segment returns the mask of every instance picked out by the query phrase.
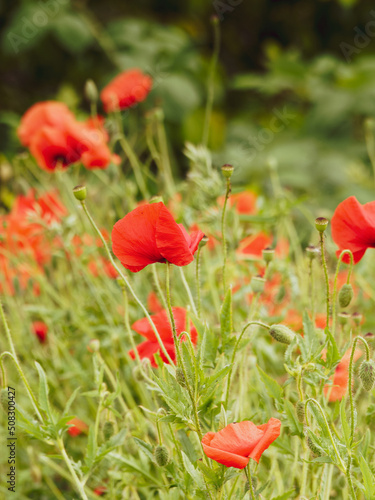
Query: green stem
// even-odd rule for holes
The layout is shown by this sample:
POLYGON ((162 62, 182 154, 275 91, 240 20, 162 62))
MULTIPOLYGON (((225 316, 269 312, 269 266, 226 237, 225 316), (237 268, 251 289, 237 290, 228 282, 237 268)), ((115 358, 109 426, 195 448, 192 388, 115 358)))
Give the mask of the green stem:
POLYGON ((353 394, 353 368, 354 356, 356 348, 358 341, 361 341, 365 347, 366 355, 366 361, 370 361, 370 350, 368 344, 364 338, 358 336, 353 340, 349 366, 348 390, 349 394, 350 406, 351 417, 350 426, 350 443, 353 443, 355 427, 354 411, 353 394))
POLYGON ((321 254, 322 264, 324 272, 326 285, 326 327, 329 328, 330 305, 330 294, 329 279, 327 266, 325 256, 324 238, 324 234, 323 232, 319 232, 320 236, 320 244, 321 254))
POLYGON ((224 295, 226 292, 226 271, 227 249, 226 242, 225 225, 225 221, 226 209, 228 200, 231 190, 231 183, 229 178, 227 178, 226 181, 226 191, 221 221, 222 240, 223 246, 223 268, 222 272, 223 274, 223 278, 222 276, 223 281, 224 295))
POLYGON ((252 481, 251 469, 250 464, 250 459, 246 467, 248 479, 249 485, 249 497, 251 500, 255 500, 255 495, 253 486, 252 481))
POLYGON ((165 130, 163 118, 161 109, 160 112, 156 116, 156 123, 158 140, 160 149, 161 161, 165 179, 167 190, 169 193, 170 197, 173 197, 176 190, 175 189, 173 178, 168 150, 168 145, 165 130))
POLYGON ((337 264, 335 276, 334 281, 334 285, 332 299, 332 335, 335 336, 336 320, 336 312, 337 290, 337 285, 338 277, 340 266, 345 255, 349 254, 350 258, 350 265, 347 280, 347 284, 349 284, 350 278, 353 268, 354 262, 353 255, 351 251, 347 249, 342 251, 339 257, 337 264))
POLYGON ((201 315, 201 300, 200 279, 200 258, 201 248, 203 248, 199 245, 198 247, 196 261, 196 267, 195 271, 196 283, 197 303, 197 315, 199 319, 201 315))
POLYGON ((303 444, 304 448, 304 459, 302 473, 302 478, 300 490, 300 497, 301 497, 305 496, 306 492, 306 484, 307 480, 308 468, 309 451, 306 446, 304 442, 303 444))
POLYGON ((122 272, 119 267, 114 260, 107 244, 103 236, 92 217, 87 208, 85 201, 80 201, 83 209, 91 224, 101 240, 110 261, 119 274, 123 280, 134 299, 141 308, 146 317, 149 322, 156 337, 160 347, 162 351, 169 363, 173 365, 173 362, 164 345, 159 333, 146 308, 142 302, 138 297, 129 282, 126 276, 122 272))
POLYGON ((88 498, 84 490, 84 487, 78 477, 73 467, 70 459, 66 452, 64 444, 62 439, 58 437, 57 442, 57 444, 66 464, 73 479, 77 490, 83 500, 88 500, 88 498))
POLYGON ((346 475, 350 491, 351 495, 353 500, 356 500, 356 494, 354 488, 352 479, 351 474, 351 464, 352 462, 351 451, 348 451, 348 459, 346 471, 346 475))
POLYGON ((142 173, 142 169, 139 161, 137 157, 130 144, 124 135, 120 135, 119 142, 123 150, 127 156, 134 173, 136 181, 144 199, 148 199, 150 196, 145 183, 142 173))
POLYGON ((163 294, 158 276, 156 266, 156 264, 152 264, 152 269, 154 281, 156 288, 158 294, 162 302, 163 306, 164 309, 167 310, 167 305, 164 294, 163 294))
POLYGON ((189 300, 193 310, 193 312, 197 317, 198 315, 198 314, 194 301, 189 285, 187 281, 182 267, 179 268, 180 272, 181 278, 188 296, 189 298, 189 300))
POLYGON ((202 144, 207 147, 209 136, 209 132, 212 112, 214 97, 214 87, 215 83, 214 80, 216 67, 218 62, 220 46, 220 29, 219 22, 217 18, 213 19, 214 33, 214 49, 210 65, 207 88, 208 92, 207 99, 205 114, 204 127, 203 131, 202 144))
POLYGON ((235 346, 233 350, 230 369, 228 373, 226 392, 225 403, 225 408, 226 410, 228 406, 229 394, 231 379, 233 368, 234 363, 239 344, 242 339, 243 336, 248 327, 252 325, 256 325, 269 329, 270 327, 264 323, 263 323, 259 321, 251 321, 246 324, 241 333, 237 339, 235 346))

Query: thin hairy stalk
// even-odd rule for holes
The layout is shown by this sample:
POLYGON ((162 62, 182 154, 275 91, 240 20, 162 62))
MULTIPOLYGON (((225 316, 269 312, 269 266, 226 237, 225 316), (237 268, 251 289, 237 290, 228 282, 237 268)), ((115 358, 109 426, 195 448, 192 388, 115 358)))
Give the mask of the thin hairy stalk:
POLYGON ((168 150, 168 145, 165 130, 163 116, 156 115, 156 121, 157 135, 160 149, 161 161, 164 173, 167 190, 170 196, 173 197, 176 190, 174 184, 172 172, 168 150))
POLYGON ((121 147, 125 153, 129 161, 134 173, 136 181, 144 199, 148 199, 150 196, 146 186, 146 184, 142 174, 142 168, 137 156, 136 155, 127 139, 124 134, 119 137, 119 142, 121 147))
POLYGON ((226 292, 226 272, 227 250, 226 239, 225 226, 226 214, 226 210, 228 199, 230 195, 231 189, 231 183, 229 178, 226 178, 226 191, 223 209, 222 211, 221 224, 222 239, 223 249, 223 261, 222 276, 223 281, 224 295, 226 292))
POLYGON ((213 105, 214 97, 214 88, 215 84, 214 80, 216 67, 218 62, 220 46, 220 30, 219 21, 216 17, 213 19, 214 33, 214 49, 210 65, 207 88, 208 93, 205 114, 204 127, 203 131, 202 144, 206 147, 208 142, 210 125, 213 105))
POLYGON ((66 452, 64 444, 62 439, 58 437, 57 441, 57 445, 64 460, 67 466, 72 477, 77 490, 83 500, 88 500, 88 498, 84 490, 84 486, 81 482, 76 473, 69 457, 66 452))
POLYGON ((193 296, 190 289, 189 285, 187 281, 182 267, 179 268, 181 279, 183 283, 189 299, 193 312, 197 317, 198 315, 197 309, 194 302, 193 296))
POLYGON ((114 260, 107 244, 102 234, 88 210, 85 201, 81 201, 81 204, 86 215, 95 231, 98 235, 102 243, 110 261, 113 266, 117 271, 123 280, 134 299, 141 308, 146 317, 149 322, 156 337, 160 347, 162 351, 169 363, 173 365, 173 362, 169 354, 166 349, 158 331, 149 314, 146 308, 142 302, 138 297, 130 284, 128 280, 114 260))
POLYGON ((249 485, 249 497, 251 500, 255 500, 255 495, 252 480, 251 470, 250 463, 250 459, 246 467, 247 474, 249 485))
POLYGON ((241 333, 237 339, 235 346, 233 350, 230 369, 228 373, 226 392, 225 403, 225 408, 226 410, 228 406, 229 394, 230 386, 232 373, 235 359, 239 344, 241 342, 242 338, 248 327, 252 325, 256 325, 269 329, 270 327, 264 323, 260 321, 249 321, 242 330, 241 333))
POLYGON ((197 315, 199 319, 201 315, 201 300, 200 279, 200 260, 201 246, 199 245, 198 247, 196 259, 196 266, 195 273, 196 283, 197 303, 197 315))
POLYGON ((353 255, 351 251, 347 249, 342 251, 337 262, 336 271, 334 279, 334 285, 332 297, 332 334, 335 335, 336 321, 336 312, 337 292, 337 288, 338 276, 343 257, 346 255, 350 255, 350 265, 347 280, 347 284, 349 284, 351 275, 353 269, 354 261, 353 255))
POLYGON ((329 279, 327 266, 325 256, 324 236, 324 232, 320 232, 320 242, 321 256, 322 264, 324 272, 326 288, 326 327, 329 328, 330 305, 330 294, 329 279))
POLYGON ((162 291, 159 279, 157 272, 156 264, 152 264, 151 266, 155 285, 157 292, 161 301, 162 301, 163 307, 166 311, 167 309, 167 305, 164 293, 162 291))

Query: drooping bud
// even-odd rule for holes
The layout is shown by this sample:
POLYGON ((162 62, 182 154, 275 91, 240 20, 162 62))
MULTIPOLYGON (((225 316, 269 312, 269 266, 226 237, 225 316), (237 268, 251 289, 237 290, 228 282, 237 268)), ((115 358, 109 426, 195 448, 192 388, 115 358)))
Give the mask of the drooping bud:
POLYGON ((296 412, 298 420, 300 423, 304 423, 305 419, 305 405, 303 401, 298 401, 296 405, 296 412))
POLYGON ((311 260, 315 259, 319 254, 320 253, 320 249, 319 248, 312 245, 310 245, 306 247, 306 252, 308 256, 311 260))
POLYGON ((363 387, 367 392, 371 391, 374 385, 375 381, 375 364, 373 360, 366 361, 365 359, 360 366, 359 371, 359 376, 363 387))
POLYGON ((362 314, 358 312, 354 312, 352 315, 352 318, 354 322, 357 326, 359 326, 362 320, 362 314))
POLYGON ((163 467, 167 465, 169 461, 169 453, 165 445, 157 445, 155 449, 154 454, 155 460, 157 464, 159 467, 163 467))
POLYGON ((281 343, 288 344, 289 346, 295 337, 295 334, 291 329, 284 325, 280 324, 275 324, 270 327, 269 332, 272 337, 276 340, 281 343))
POLYGON ((221 169, 223 174, 225 178, 230 179, 232 175, 233 174, 234 168, 233 166, 229 164, 226 164, 221 167, 221 169))
POLYGON ((256 276, 252 277, 250 285, 254 293, 261 293, 264 291, 266 280, 260 276, 256 276))
POLYGON ((98 91, 96 86, 93 80, 90 79, 86 81, 84 91, 85 95, 89 101, 93 102, 94 103, 98 101, 98 91))
POLYGON ((327 228, 329 222, 328 219, 327 219, 323 217, 318 217, 315 221, 315 225, 316 229, 320 232, 324 232, 327 228))
POLYGON ((270 247, 266 247, 262 252, 262 256, 264 261, 267 263, 269 263, 273 261, 275 253, 275 251, 274 249, 270 247))
POLYGON ((5 412, 8 412, 8 391, 6 388, 2 388, 0 392, 0 402, 1 406, 5 412))
POLYGON ((340 306, 342 308, 346 308, 350 303, 352 299, 354 294, 353 289, 351 284, 344 284, 340 290, 338 297, 340 306))
POLYGON ((108 421, 104 422, 103 429, 103 434, 105 441, 108 441, 114 434, 115 430, 115 426, 113 421, 111 420, 106 420, 108 421))
POLYGON ((314 457, 318 457, 322 455, 322 451, 314 442, 309 435, 308 435, 306 439, 307 444, 312 453, 314 457))
POLYGON ((84 201, 86 199, 87 193, 87 189, 86 187, 82 185, 79 185, 73 188, 73 193, 76 199, 80 201, 84 201))
POLYGON ((185 376, 183 370, 179 367, 177 367, 176 370, 176 380, 179 385, 185 388, 186 386, 186 381, 185 376))

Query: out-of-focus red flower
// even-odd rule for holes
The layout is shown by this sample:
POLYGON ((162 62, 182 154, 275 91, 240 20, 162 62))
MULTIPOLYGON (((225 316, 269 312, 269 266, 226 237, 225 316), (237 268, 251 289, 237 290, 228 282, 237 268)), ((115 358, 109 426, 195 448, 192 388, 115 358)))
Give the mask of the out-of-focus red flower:
MULTIPOLYGON (((141 358, 148 358, 151 362, 152 366, 157 366, 154 356, 157 352, 166 364, 168 362, 160 347, 155 334, 147 318, 143 318, 132 324, 132 329, 147 339, 136 347, 141 358)), ((173 339, 173 335, 168 313, 165 309, 160 312, 151 316, 152 319, 165 347, 173 362, 175 362, 176 356, 173 339)), ((172 308, 175 321, 177 336, 186 330, 186 310, 180 307, 172 308)), ((197 332, 194 326, 190 322, 190 338, 195 345, 197 341, 197 332)), ((135 352, 132 350, 128 352, 132 359, 135 359, 135 352)), ((182 336, 181 341, 186 340, 185 336, 182 336)))
POLYGON ((36 335, 40 342, 41 343, 45 343, 48 331, 48 327, 44 322, 40 321, 36 321, 32 323, 32 330, 35 335, 36 335))
POLYGON ((131 69, 121 73, 116 77, 101 91, 100 96, 104 106, 105 111, 109 112, 128 108, 139 102, 144 101, 152 87, 152 79, 143 73, 138 69, 131 69))
POLYGON ((251 258, 260 259, 262 258, 262 251, 267 247, 272 245, 272 237, 263 232, 248 236, 243 240, 242 240, 239 245, 236 252, 238 256, 242 256, 251 258))
POLYGON ((69 126, 75 123, 75 117, 65 104, 55 101, 45 101, 34 104, 27 110, 21 119, 20 125, 17 132, 21 142, 24 146, 30 146, 32 139, 37 132, 44 127, 50 127, 59 130, 65 130, 66 126, 69 126))
POLYGON ((151 291, 148 296, 147 303, 148 310, 154 313, 158 313, 159 312, 163 309, 162 305, 159 300, 157 295, 155 292, 151 291))
MULTIPOLYGON (((342 399, 346 394, 348 389, 349 375, 349 365, 350 361, 351 349, 349 349, 342 358, 336 367, 334 375, 330 377, 332 384, 326 384, 324 388, 324 394, 330 402, 334 402, 342 399)), ((353 361, 356 362, 362 355, 362 351, 356 348, 353 361)))
POLYGON ((46 224, 51 224, 54 222, 60 222, 62 217, 66 216, 68 212, 66 208, 62 203, 56 190, 44 193, 42 196, 37 197, 36 191, 31 189, 26 196, 21 195, 17 197, 12 208, 12 213, 20 217, 26 217, 31 222, 40 222, 41 220, 46 224))
MULTIPOLYGON (((233 194, 229 197, 228 202, 230 207, 234 207, 239 214, 246 215, 250 215, 255 214, 257 210, 256 205, 257 195, 250 191, 245 191, 233 194)), ((225 196, 220 196, 217 201, 220 206, 223 206, 225 201, 225 196)))
POLYGON ((189 235, 182 225, 176 223, 171 214, 162 202, 138 206, 115 224, 112 233, 113 252, 119 259, 124 267, 133 272, 138 272, 148 265, 159 262, 163 263, 168 262, 178 266, 184 266, 193 261, 195 252, 204 235, 202 231, 196 231, 189 235))
MULTIPOLYGON (((282 323, 288 326, 293 330, 297 331, 301 331, 303 328, 303 319, 301 313, 293 309, 288 309, 286 316, 282 323)), ((326 325, 326 314, 322 313, 317 313, 315 316, 315 326, 318 328, 324 329, 326 325)))
POLYGON ((104 275, 108 276, 109 278, 116 279, 118 275, 117 271, 109 260, 102 256, 91 260, 88 265, 89 270, 94 277, 98 277, 104 275))
POLYGON ((53 171, 58 167, 65 168, 81 159, 83 153, 89 150, 87 132, 78 124, 68 124, 63 130, 47 126, 43 127, 36 132, 33 136, 30 143, 30 152, 35 158, 40 167, 48 171, 53 171))
POLYGON ((205 434, 202 440, 202 446, 205 453, 208 457, 223 465, 240 469, 246 468, 250 458, 258 463, 263 453, 280 435, 281 423, 279 419, 271 418, 268 423, 256 426, 252 421, 246 421, 230 424, 217 433, 213 432, 209 432, 205 434))
POLYGON ((98 496, 102 496, 103 495, 107 492, 107 488, 104 486, 97 486, 93 491, 94 494, 98 496))
POLYGON ((107 132, 104 127, 104 119, 98 116, 96 119, 91 118, 82 124, 82 128, 88 150, 82 154, 82 158, 81 159, 84 166, 89 169, 98 168, 104 169, 109 165, 112 159, 112 154, 108 146, 109 137, 107 132))
MULTIPOLYGON (((351 250, 353 254, 354 262, 357 263, 361 260, 368 248, 375 248, 375 202, 371 202, 361 205, 355 197, 351 196, 339 204, 336 209, 331 221, 332 237, 338 247, 337 256, 344 250, 351 250)), ((347 263, 350 262, 349 256, 345 255, 343 261, 347 263)))
POLYGON ((88 427, 86 423, 76 417, 74 417, 74 418, 69 421, 68 421, 66 425, 69 425, 68 433, 72 436, 74 437, 80 435, 81 433, 85 433, 88 431, 88 427))

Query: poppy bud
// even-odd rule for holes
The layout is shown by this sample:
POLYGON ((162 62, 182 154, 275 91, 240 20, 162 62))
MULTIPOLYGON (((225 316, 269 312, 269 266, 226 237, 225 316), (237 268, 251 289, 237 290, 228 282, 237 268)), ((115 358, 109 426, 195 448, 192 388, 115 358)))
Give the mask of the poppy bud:
POLYGON ((73 188, 73 193, 76 199, 80 201, 84 201, 85 200, 87 195, 87 191, 86 187, 82 185, 79 185, 73 188))
POLYGON ((160 196, 153 196, 149 201, 149 203, 156 203, 163 202, 163 198, 160 196))
POLYGON ((0 390, 0 402, 1 406, 6 413, 8 410, 8 390, 4 388, 0 390))
POLYGON ((185 388, 186 386, 186 381, 185 376, 183 370, 179 367, 177 367, 176 370, 176 380, 179 385, 185 388))
POLYGON ((280 324, 275 324, 270 327, 269 332, 272 337, 276 340, 281 343, 287 344, 291 344, 291 343, 295 337, 295 334, 291 329, 284 325, 280 324))
POLYGON ((223 174, 225 178, 230 179, 233 173, 234 169, 234 167, 233 166, 229 164, 226 164, 221 167, 221 169, 223 174))
POLYGON ((251 278, 251 287, 254 293, 263 293, 266 281, 266 280, 260 276, 256 276, 251 278))
POLYGON ((103 430, 103 434, 105 441, 108 441, 113 435, 115 431, 114 421, 109 420, 105 422, 104 421, 103 430))
POLYGON ((359 326, 362 320, 362 314, 358 312, 356 312, 352 314, 352 318, 354 322, 357 326, 359 326))
POLYGON ((351 316, 349 313, 345 312, 340 312, 338 315, 338 319, 340 324, 342 325, 347 324, 351 316))
POLYGON ((306 247, 306 252, 308 256, 311 260, 315 259, 319 253, 320 249, 312 245, 310 245, 306 247))
POLYGON ((298 420, 300 423, 304 423, 305 419, 305 405, 303 401, 298 401, 296 405, 296 412, 298 420))
POLYGON ((167 465, 169 461, 169 454, 167 448, 163 445, 157 445, 155 449, 154 454, 155 460, 157 464, 159 467, 163 467, 167 465))
POLYGON ((359 369, 359 376, 363 387, 367 392, 371 391, 374 385, 375 379, 375 365, 374 361, 370 360, 368 361, 363 361, 359 369))
POLYGON ((318 457, 322 455, 322 451, 313 441, 310 436, 307 436, 307 440, 306 438, 307 444, 312 453, 314 457, 318 457))
POLYGON ((262 252, 262 256, 264 261, 267 263, 273 262, 275 251, 274 249, 270 247, 266 247, 262 252))
POLYGON ((344 284, 340 290, 338 297, 339 299, 339 303, 341 308, 346 308, 350 303, 354 295, 352 285, 350 284, 344 284))
POLYGON ((328 219, 327 219, 323 217, 318 217, 315 221, 315 225, 316 229, 320 232, 324 232, 327 228, 329 222, 328 219))
POLYGON ((94 102, 94 103, 98 101, 98 97, 99 97, 97 88, 93 80, 90 79, 86 81, 84 91, 85 95, 89 101, 94 102))
POLYGON ((202 247, 206 246, 207 242, 208 244, 209 238, 209 237, 205 235, 202 239, 199 244, 200 247, 202 247))

